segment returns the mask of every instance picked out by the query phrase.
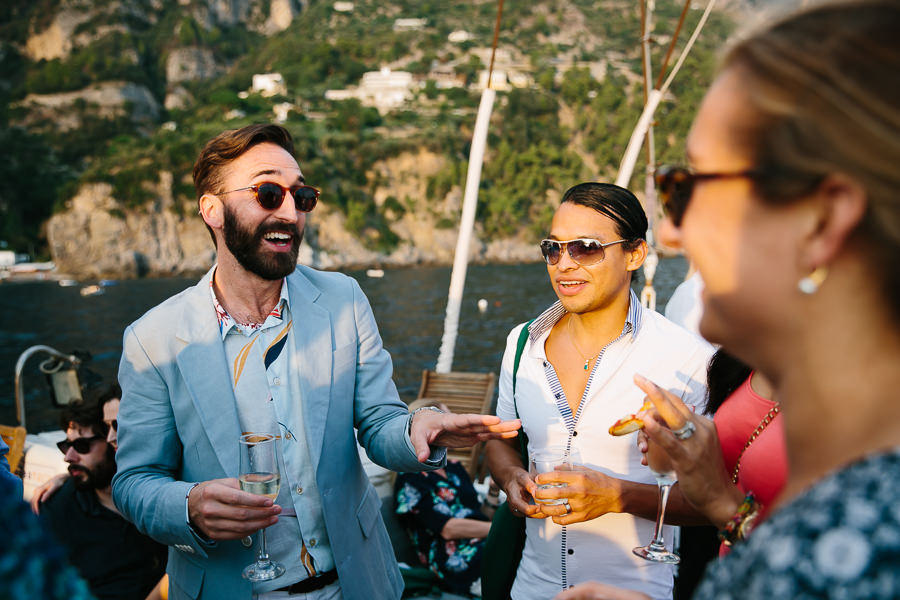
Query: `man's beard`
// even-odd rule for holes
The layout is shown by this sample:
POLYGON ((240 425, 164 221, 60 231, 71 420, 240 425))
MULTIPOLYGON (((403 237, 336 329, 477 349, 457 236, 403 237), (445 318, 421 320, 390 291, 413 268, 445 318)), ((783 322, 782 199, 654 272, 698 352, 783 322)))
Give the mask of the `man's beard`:
POLYGON ((84 490, 100 490, 109 487, 112 479, 116 471, 115 452, 112 446, 108 446, 105 458, 101 463, 92 469, 89 469, 79 465, 74 464, 69 466, 68 470, 73 477, 75 487, 84 490), (78 473, 84 474, 84 478, 77 476, 78 473))
POLYGON ((224 231, 225 245, 241 266, 246 270, 264 279, 273 281, 284 278, 295 270, 303 233, 294 223, 264 222, 254 231, 244 228, 239 224, 236 214, 225 204, 224 209, 224 231), (267 252, 262 249, 264 235, 272 231, 282 231, 292 235, 290 252, 267 252))

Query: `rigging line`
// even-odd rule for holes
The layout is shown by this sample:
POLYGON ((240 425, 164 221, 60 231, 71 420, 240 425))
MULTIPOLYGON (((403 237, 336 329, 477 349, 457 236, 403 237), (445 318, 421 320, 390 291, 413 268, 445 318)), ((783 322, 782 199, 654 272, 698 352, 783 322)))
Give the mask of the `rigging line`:
POLYGON ((646 13, 647 11, 647 0, 641 0, 640 5, 641 35, 642 70, 644 82, 644 104, 646 104, 648 99, 650 80, 648 73, 648 64, 649 60, 648 56, 647 21, 646 13))
POLYGON ((686 58, 689 52, 700 33, 716 1, 710 0, 691 37, 688 41, 671 73, 661 88, 652 90, 646 104, 629 140, 628 144, 619 168, 615 183, 620 186, 627 187, 632 176, 636 160, 643 145, 644 137, 652 121, 653 115, 660 102, 686 58))
POLYGON ((665 56, 660 70, 658 79, 654 87, 658 88, 662 84, 670 58, 672 54, 691 3, 691 0, 686 0, 683 8, 665 56))
POLYGON ((487 87, 492 89, 492 76, 494 64, 496 48, 497 48, 500 28, 501 19, 503 8, 504 0, 498 0, 498 8, 493 39, 487 87))
POLYGON ((699 35, 709 16, 716 0, 709 0, 705 10, 687 43, 681 53, 677 61, 665 82, 659 89, 661 93, 665 93, 673 81, 675 76, 686 58, 699 35))
MULTIPOLYGON (((650 44, 650 33, 653 5, 646 0, 641 0, 641 35, 642 65, 644 84, 644 104, 647 104, 652 83, 652 70, 650 44)), ((655 153, 653 135, 653 125, 651 124, 646 135, 647 167, 652 167, 655 159, 654 157, 655 153)))

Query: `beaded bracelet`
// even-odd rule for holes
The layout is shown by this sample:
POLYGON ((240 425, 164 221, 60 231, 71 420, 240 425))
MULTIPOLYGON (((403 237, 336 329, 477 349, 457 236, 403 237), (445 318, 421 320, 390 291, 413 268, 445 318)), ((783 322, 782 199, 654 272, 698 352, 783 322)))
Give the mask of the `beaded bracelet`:
POLYGON ((743 540, 748 536, 759 513, 761 507, 757 501, 752 491, 747 493, 742 503, 739 507, 736 513, 723 529, 718 532, 718 539, 727 546, 732 546, 735 542, 743 540))

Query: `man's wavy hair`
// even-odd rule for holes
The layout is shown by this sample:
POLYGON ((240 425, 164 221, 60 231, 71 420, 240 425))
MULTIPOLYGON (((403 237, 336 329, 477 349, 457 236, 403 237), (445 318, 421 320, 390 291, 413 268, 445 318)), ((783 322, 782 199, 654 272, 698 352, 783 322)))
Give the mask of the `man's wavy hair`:
MULTIPOLYGON (((216 194, 223 192, 222 185, 224 168, 230 163, 258 144, 271 143, 280 146, 293 156, 295 151, 292 136, 284 127, 272 124, 254 124, 238 129, 224 131, 208 141, 202 150, 193 168, 193 180, 198 201, 206 193, 216 194)), ((211 228, 206 226, 215 245, 215 237, 211 228)))

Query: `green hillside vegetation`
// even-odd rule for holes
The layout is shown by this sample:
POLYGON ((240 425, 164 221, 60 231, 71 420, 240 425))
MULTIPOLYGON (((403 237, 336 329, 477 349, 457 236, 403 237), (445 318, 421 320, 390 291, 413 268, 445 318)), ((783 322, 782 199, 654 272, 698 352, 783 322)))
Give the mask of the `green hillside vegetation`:
MULTIPOLYGON (((435 64, 449 64, 471 84, 485 66, 471 49, 490 47, 496 4, 357 0, 353 14, 335 13, 332 2, 312 1, 286 31, 267 37, 241 26, 205 28, 179 0, 131 1, 132 10, 101 11, 77 31, 94 32, 102 25, 124 25, 62 59, 30 61, 23 51, 27 32, 45 28, 60 5, 59 0, 8 0, 0 9, 0 137, 6 160, 0 161, 0 238, 20 250, 44 251, 40 225, 86 182, 109 181, 122 210, 148 210, 161 169, 173 172, 180 211, 190 207, 194 196, 189 173, 202 143, 220 130, 273 119, 272 106, 285 101, 295 104, 285 125, 296 138, 298 157, 309 181, 323 189, 323 201, 339 207, 347 215, 347 226, 374 248, 389 250, 398 242, 387 216, 440 201, 453 186, 462 186, 480 92, 459 88, 443 90, 428 82, 408 108, 383 114, 354 100, 331 102, 324 99, 325 90, 357 85, 363 73, 386 65, 425 76, 435 64), (61 134, 51 122, 19 128, 28 116, 19 103, 25 96, 77 90, 96 82, 124 79, 147 87, 162 106, 168 88, 164 64, 171 50, 186 47, 209 48, 224 70, 218 78, 181 84, 194 98, 188 109, 163 111, 158 124, 136 124, 125 118, 100 118, 90 105, 80 105, 81 127, 61 134), (382 183, 370 176, 375 162, 424 147, 448 158, 446 168, 428 182, 428 198, 395 199, 377 208, 372 193, 382 183), (286 96, 237 95, 250 87, 253 73, 281 72, 287 88, 286 96), (394 19, 401 17, 427 18, 428 26, 423 31, 393 32, 394 19), (471 32, 473 41, 449 44, 447 34, 459 28, 471 32), (158 126, 165 120, 177 124, 174 132, 158 126), (243 117, 226 119, 227 112, 241 110, 243 117)), ((506 3, 500 39, 501 48, 517 50, 527 63, 535 86, 497 94, 482 179, 478 218, 489 236, 541 236, 552 211, 546 197, 584 179, 612 179, 643 102, 642 87, 628 80, 622 66, 640 74, 639 13, 638 3, 588 0, 550 0, 542 3, 506 3), (573 6, 582 12, 587 30, 600 44, 589 53, 580 33, 560 40, 555 35, 566 25, 573 6), (605 79, 598 82, 587 68, 573 68, 556 77, 562 54, 583 62, 611 59, 605 79), (575 115, 573 124, 560 121, 561 108, 575 115), (592 172, 582 158, 586 153, 600 172, 592 172), (572 145, 577 132, 580 146, 572 145)), ((714 67, 715 53, 733 26, 725 15, 714 14, 671 91, 675 101, 662 104, 657 117, 657 153, 660 161, 680 160, 684 137, 714 67)), ((667 43, 682 5, 671 0, 657 0, 656 34, 667 43)), ((702 12, 690 10, 681 46, 702 12)), ((657 69, 665 48, 662 42, 653 49, 657 69)), ((445 219, 438 226, 454 226, 445 219)))

